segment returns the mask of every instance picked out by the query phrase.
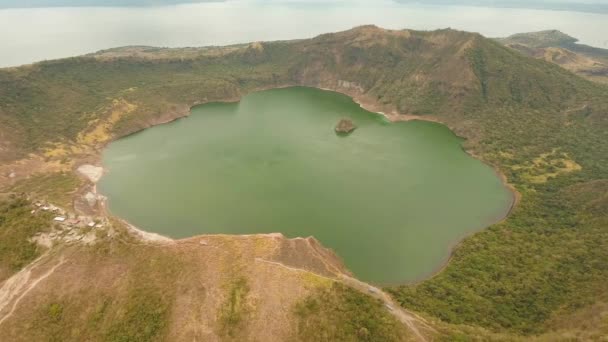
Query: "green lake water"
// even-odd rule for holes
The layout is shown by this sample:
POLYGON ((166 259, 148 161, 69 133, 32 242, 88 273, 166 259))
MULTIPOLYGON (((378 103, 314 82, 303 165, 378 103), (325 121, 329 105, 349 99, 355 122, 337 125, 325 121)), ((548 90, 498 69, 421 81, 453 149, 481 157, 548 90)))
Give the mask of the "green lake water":
POLYGON ((280 232, 289 237, 315 237, 338 254, 353 273, 363 280, 384 284, 413 281, 429 275, 442 265, 448 257, 452 246, 465 236, 489 225, 504 216, 512 202, 512 196, 491 168, 466 154, 461 147, 462 140, 441 124, 418 121, 389 123, 381 116, 362 109, 350 98, 341 94, 310 88, 294 87, 253 93, 245 97, 238 103, 213 103, 194 107, 189 117, 126 137, 111 144, 103 154, 104 165, 109 171, 98 184, 99 191, 109 197, 109 207, 112 213, 145 230, 177 238, 203 234, 246 234, 280 232), (343 117, 350 117, 358 127, 352 134, 342 138, 334 133, 334 126, 343 117))

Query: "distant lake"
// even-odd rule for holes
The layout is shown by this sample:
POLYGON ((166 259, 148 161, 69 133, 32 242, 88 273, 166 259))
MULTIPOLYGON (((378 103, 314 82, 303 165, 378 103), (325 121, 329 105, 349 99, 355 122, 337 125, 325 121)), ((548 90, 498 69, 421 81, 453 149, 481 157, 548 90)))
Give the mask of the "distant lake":
POLYGON ((189 4, 159 7, 59 8, 10 9, 0 10, 0 67, 20 65, 42 60, 59 58, 84 54, 107 48, 129 45, 144 45, 168 47, 219 45, 265 40, 279 40, 311 37, 321 33, 343 30, 365 24, 374 24, 385 28, 396 29, 406 28, 428 30, 448 27, 469 31, 479 32, 490 37, 505 36, 515 33, 551 29, 558 29, 581 40, 585 44, 608 48, 608 15, 575 12, 447 6, 407 5, 397 4, 391 1, 305 2, 277 2, 237 1, 219 3, 189 4))
POLYGON ((341 257, 349 269, 362 279, 385 284, 417 280, 437 270, 447 259, 451 247, 466 235, 486 227, 504 217, 514 198, 492 169, 463 152, 460 139, 445 126, 435 123, 418 121, 389 123, 382 116, 364 110, 345 95, 311 88, 295 87, 258 92, 245 96, 240 103, 210 103, 193 108, 191 116, 165 125, 157 126, 114 142, 104 151, 103 162, 108 171, 97 187, 108 199, 111 212, 145 230, 177 238, 206 234, 247 234, 280 232, 289 237, 315 237, 341 257), (359 128, 346 137, 336 135, 333 128, 342 117, 350 117, 359 128))

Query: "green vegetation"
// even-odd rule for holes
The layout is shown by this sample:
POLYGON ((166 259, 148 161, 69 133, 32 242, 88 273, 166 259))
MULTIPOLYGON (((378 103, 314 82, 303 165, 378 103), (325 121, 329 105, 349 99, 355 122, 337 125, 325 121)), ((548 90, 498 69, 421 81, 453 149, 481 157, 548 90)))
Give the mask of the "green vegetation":
POLYGON ((61 302, 51 302, 40 307, 33 318, 33 323, 40 327, 44 327, 44 338, 48 341, 58 342, 63 340, 62 335, 65 334, 64 328, 65 312, 65 303, 61 302))
POLYGON ((133 248, 126 244, 121 244, 117 257, 131 258, 133 253, 138 254, 132 261, 132 269, 126 289, 117 299, 114 295, 99 301, 95 311, 89 315, 88 323, 101 327, 102 340, 110 342, 119 341, 129 342, 134 341, 163 341, 170 323, 171 309, 174 303, 175 291, 173 282, 181 267, 180 262, 174 257, 162 251, 144 247, 133 248))
MULTIPOLYGON (((112 250, 104 252, 94 248, 89 248, 80 255, 84 258, 83 264, 89 263, 103 268, 109 266, 106 271, 112 272, 113 266, 120 265, 115 279, 105 277, 83 280, 87 285, 80 286, 80 290, 67 294, 60 288, 46 288, 33 309, 33 318, 15 326, 20 335, 27 336, 32 340, 49 341, 87 341, 134 342, 161 341, 165 340, 174 301, 174 279, 180 265, 170 256, 147 247, 138 248, 121 242, 106 242, 112 250)), ((87 265, 81 272, 86 272, 86 276, 92 277, 97 270, 87 265)))
POLYGON ((392 291, 403 305, 410 308, 425 311, 448 322, 459 324, 476 324, 496 330, 506 329, 526 334, 544 332, 543 325, 557 309, 569 312, 594 303, 596 293, 606 292, 604 280, 608 274, 606 249, 608 245, 608 234, 605 230, 607 220, 581 224, 584 215, 578 217, 571 211, 577 207, 569 205, 561 206, 558 201, 553 201, 550 194, 525 193, 522 202, 509 221, 495 226, 465 241, 455 251, 453 260, 446 270, 431 280, 415 286, 401 287, 392 291), (557 215, 541 215, 556 209, 557 215), (544 206, 544 201, 554 202, 544 206))
POLYGON ((36 174, 26 179, 20 181, 10 188, 10 191, 17 193, 26 193, 33 194, 34 197, 40 200, 46 200, 55 205, 65 208, 70 208, 72 205, 72 199, 75 191, 83 184, 82 180, 73 173, 65 172, 56 172, 58 173, 36 174))
POLYGON ((9 275, 18 271, 38 257, 40 254, 40 249, 36 244, 29 239, 37 233, 49 229, 51 219, 50 214, 45 213, 31 214, 32 207, 29 201, 21 197, 13 196, 4 199, 0 198, 0 281, 6 279, 9 275))
POLYGON ((329 287, 321 287, 296 305, 295 312, 298 318, 297 335, 296 339, 300 341, 403 341, 408 335, 406 328, 392 316, 380 301, 339 283, 334 283, 329 287))
POLYGON ((228 293, 228 297, 220 308, 219 317, 221 332, 223 335, 227 335, 233 337, 237 334, 238 330, 244 322, 249 309, 247 303, 247 296, 249 292, 249 287, 245 278, 241 277, 229 285, 228 293))
MULTIPOLYGON (((486 101, 488 100, 488 78, 485 59, 485 56, 482 49, 474 49, 469 51, 469 58, 470 58, 473 71, 478 79, 481 90, 483 100, 486 101)), ((516 88, 511 89, 517 92, 514 93, 515 100, 521 100, 521 96, 519 90, 516 88)))
POLYGON ((486 70, 492 70, 494 77, 487 80, 488 100, 492 107, 475 104, 480 109, 464 113, 476 122, 482 140, 474 147, 476 152, 499 168, 522 195, 521 201, 507 220, 469 238, 456 248, 451 264, 439 275, 418 285, 393 288, 392 293, 406 307, 426 312, 449 323, 478 325, 497 331, 508 331, 526 334, 546 332, 545 323, 559 312, 571 312, 593 303, 598 295, 608 293, 604 280, 608 275, 608 212, 590 208, 604 208, 607 204, 604 188, 590 187, 596 180, 608 178, 608 146, 603 142, 607 137, 607 88, 592 85, 543 62, 526 61, 533 70, 516 63, 521 57, 504 58, 510 54, 489 43, 482 51, 471 53, 471 63, 477 68, 480 53, 485 54, 486 70), (582 169, 554 172, 561 166, 560 170, 566 170, 564 160, 576 162, 582 169), (571 196, 585 188, 585 198, 571 196), (530 176, 530 167, 534 170, 533 176, 548 175, 540 178, 530 176), (559 157, 550 158, 557 150, 562 152, 559 157))
MULTIPOLYGON (((88 129, 92 120, 108 118, 111 101, 122 98, 138 108, 121 118, 111 130, 116 137, 141 129, 165 113, 198 101, 228 100, 255 89, 290 84, 337 88, 338 80, 346 80, 364 89, 378 104, 410 114, 434 114, 468 140, 465 147, 502 171, 523 196, 509 219, 467 239, 455 249, 452 261, 440 275, 416 285, 395 287, 390 290, 403 305, 449 322, 482 327, 495 331, 533 334, 545 332, 562 315, 588 307, 608 294, 608 205, 606 185, 608 166, 608 87, 589 82, 553 64, 527 57, 478 35, 450 30, 427 32, 398 32, 366 27, 301 41, 264 43, 256 47, 242 47, 221 56, 206 55, 187 59, 163 59, 78 57, 0 71, 0 129, 24 156, 57 142, 76 143, 78 134, 88 129), (569 161, 581 167, 568 169, 569 161)), ((354 338, 360 327, 383 338, 382 328, 364 320, 364 316, 350 317, 343 311, 326 309, 325 302, 338 301, 359 307, 345 290, 334 288, 309 308, 301 308, 303 338, 320 336, 316 332, 354 338), (335 322, 340 329, 312 328, 317 315, 335 322)), ((42 226, 32 226, 23 206, 4 210, 0 246, 2 263, 15 270, 37 255, 25 238, 42 226)), ((124 320, 133 326, 141 319, 157 322, 167 314, 165 310, 149 317, 133 308, 133 317, 124 320)), ((114 328, 115 336, 134 336, 122 328, 114 328)), ((151 323, 154 331, 162 331, 161 324, 151 323)))
POLYGON ((111 115, 112 101, 120 98, 137 105, 137 109, 128 115, 122 117, 114 126, 112 134, 124 135, 145 127, 148 122, 164 113, 172 112, 184 104, 192 104, 200 100, 215 101, 239 96, 241 89, 251 89, 257 85, 273 84, 273 73, 270 65, 252 70, 251 66, 234 57, 203 56, 198 58, 184 61, 149 61, 127 58, 109 62, 103 62, 90 57, 81 57, 39 64, 31 69, 5 69, 0 71, 0 112, 8 114, 0 117, 1 129, 13 134, 16 147, 25 153, 46 147, 51 148, 50 143, 76 143, 79 134, 88 130, 96 120, 107 120, 111 115))
MULTIPOLYGON (((87 293, 80 293, 78 297, 56 299, 38 307, 32 321, 28 326, 27 335, 36 336, 36 340, 53 341, 79 341, 88 340, 113 342, 162 341, 164 329, 167 325, 167 314, 168 308, 165 301, 156 290, 137 288, 143 292, 128 292, 126 303, 119 300, 114 301, 104 297, 98 299, 87 293), (78 304, 80 300, 86 299, 86 305, 78 304)), ((118 298, 122 296, 114 296, 118 298)))
MULTIPOLYGON (((135 286, 128 294, 128 301, 122 305, 122 312, 113 318, 111 324, 105 332, 103 340, 110 342, 151 341, 162 341, 165 328, 168 324, 169 302, 155 285, 143 285, 135 286)), ((102 314, 98 312, 91 318, 94 320, 99 319, 95 316, 102 314)))

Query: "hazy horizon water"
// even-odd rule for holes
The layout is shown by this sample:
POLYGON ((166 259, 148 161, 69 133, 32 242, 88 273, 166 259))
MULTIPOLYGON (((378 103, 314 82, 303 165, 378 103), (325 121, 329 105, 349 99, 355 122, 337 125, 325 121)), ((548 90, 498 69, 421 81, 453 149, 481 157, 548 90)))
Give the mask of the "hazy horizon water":
POLYGON ((489 37, 505 36, 516 33, 549 29, 558 29, 579 39, 582 43, 608 49, 608 38, 603 32, 608 32, 608 15, 575 12, 450 6, 418 5, 403 5, 381 1, 377 3, 363 2, 297 3, 260 3, 253 1, 236 1, 234 2, 190 4, 156 7, 101 7, 8 9, 0 10, 0 67, 14 66, 44 60, 75 56, 109 48, 130 45, 146 45, 164 47, 175 47, 221 45, 259 41, 307 38, 323 33, 345 30, 360 25, 371 24, 390 29, 405 29, 430 30, 450 27, 455 29, 477 32, 489 37))

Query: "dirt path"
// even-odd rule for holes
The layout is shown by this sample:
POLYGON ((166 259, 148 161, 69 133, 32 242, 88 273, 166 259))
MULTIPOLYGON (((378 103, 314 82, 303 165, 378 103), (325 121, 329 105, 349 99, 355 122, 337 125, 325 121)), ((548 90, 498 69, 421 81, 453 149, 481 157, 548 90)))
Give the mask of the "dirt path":
POLYGON ((0 313, 10 302, 14 296, 14 293, 20 290, 27 282, 31 274, 31 270, 41 262, 48 254, 48 252, 42 255, 35 260, 16 274, 12 275, 9 279, 5 280, 0 289, 0 313))
POLYGON ((307 270, 288 266, 279 262, 272 261, 261 258, 257 257, 259 258, 255 258, 256 263, 257 262, 261 262, 281 267, 292 271, 306 273, 322 278, 332 281, 336 281, 336 279, 321 275, 318 274, 307 270))
POLYGON ((369 295, 382 301, 390 314, 391 314, 401 322, 406 325, 409 329, 416 337, 420 341, 424 342, 428 341, 426 337, 419 330, 418 326, 422 326, 431 331, 436 332, 424 319, 402 308, 392 300, 390 296, 381 290, 373 286, 341 273, 339 274, 337 279, 324 276, 306 270, 288 266, 279 262, 271 261, 260 258, 256 258, 255 261, 269 264, 285 268, 292 271, 309 273, 319 277, 333 281, 338 281, 352 288, 369 295))
POLYGON ((22 270, 7 280, 0 289, 0 314, 12 301, 12 306, 9 312, 0 319, 0 325, 13 314, 19 303, 24 297, 42 281, 50 276, 60 266, 65 262, 65 261, 62 255, 59 262, 38 278, 30 282, 32 270, 37 267, 48 253, 42 256, 22 270))
POLYGON ((327 262, 325 257, 320 253, 316 247, 311 244, 309 239, 305 239, 306 242, 309 247, 313 252, 317 259, 324 264, 327 269, 337 274, 343 274, 343 271, 339 269, 334 265, 331 264, 327 262))
POLYGON ((382 301, 389 312, 408 327, 416 336, 421 341, 427 341, 427 338, 422 334, 418 328, 419 325, 431 331, 436 332, 436 330, 432 327, 421 317, 404 309, 398 304, 394 302, 390 296, 378 288, 346 275, 340 275, 340 279, 345 285, 358 290, 382 301))

